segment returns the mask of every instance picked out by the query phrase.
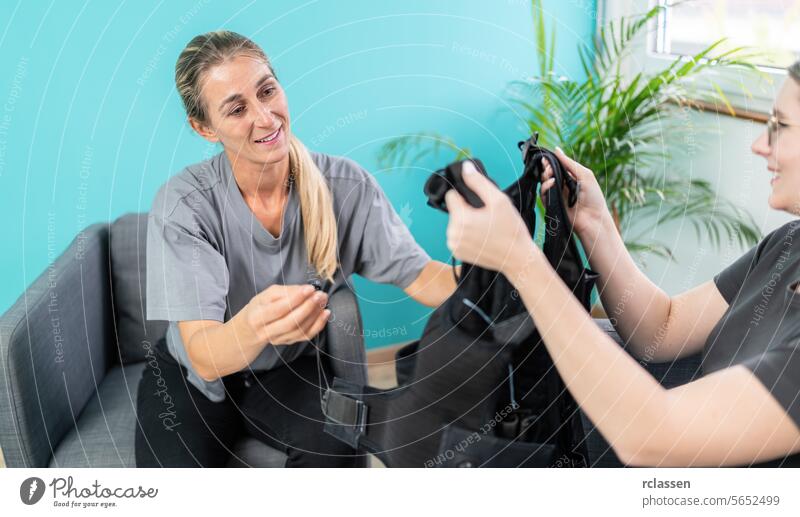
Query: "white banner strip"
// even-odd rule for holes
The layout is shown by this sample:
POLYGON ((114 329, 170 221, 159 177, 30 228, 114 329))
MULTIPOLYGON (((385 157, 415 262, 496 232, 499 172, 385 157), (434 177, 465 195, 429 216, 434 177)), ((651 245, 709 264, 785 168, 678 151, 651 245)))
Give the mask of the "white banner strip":
POLYGON ((207 470, 179 469, 0 469, 0 515, 90 514, 143 516, 152 511, 162 515, 230 515, 234 512, 263 512, 267 515, 310 515, 356 516, 463 515, 499 516, 511 512, 522 515, 543 515, 553 511, 562 516, 633 515, 800 515, 797 473, 791 469, 457 469, 254 470, 250 469, 207 470))

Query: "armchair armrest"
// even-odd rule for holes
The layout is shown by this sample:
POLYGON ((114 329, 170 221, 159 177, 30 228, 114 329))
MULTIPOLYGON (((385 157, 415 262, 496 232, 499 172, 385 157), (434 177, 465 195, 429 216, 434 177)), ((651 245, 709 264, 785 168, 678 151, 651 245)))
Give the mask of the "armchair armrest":
POLYGON ((46 467, 51 456, 66 432, 73 427, 80 413, 102 380, 110 362, 107 345, 113 320, 109 287, 108 224, 102 223, 90 226, 80 233, 69 246, 30 286, 0 319, 0 442, 8 467, 46 467))

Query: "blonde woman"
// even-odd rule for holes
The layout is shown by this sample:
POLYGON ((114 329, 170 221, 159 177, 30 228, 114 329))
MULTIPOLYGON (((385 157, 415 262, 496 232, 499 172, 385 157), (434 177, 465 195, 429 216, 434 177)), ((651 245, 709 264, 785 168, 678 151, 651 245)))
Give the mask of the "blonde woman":
MULTIPOLYGON (((530 239, 526 229, 507 197, 479 173, 465 174, 465 180, 487 206, 475 210, 452 189, 445 198, 451 216, 448 228, 448 245, 457 258, 503 272, 517 288, 570 392, 622 462, 639 466, 800 466, 800 235, 800 220, 795 220, 770 233, 760 243, 711 280, 672 298, 650 281, 635 265, 617 232, 593 172, 557 151, 560 162, 583 185, 577 202, 568 215, 587 252, 592 269, 601 274, 597 284, 604 306, 622 308, 616 318, 615 327, 639 359, 659 363, 703 351, 703 375, 696 380, 672 389, 664 389, 639 363, 596 326, 530 239)), ((752 144, 752 151, 765 159, 772 188, 769 207, 800 216, 800 62, 793 65, 778 95, 767 130, 752 144)), ((549 195, 554 181, 548 166, 541 195, 549 195)))
POLYGON ((354 451, 323 432, 316 359, 310 340, 322 332, 329 317, 326 295, 355 272, 377 282, 395 284, 420 303, 436 307, 456 288, 447 265, 432 260, 414 240, 371 175, 349 159, 310 152, 292 132, 287 98, 264 51, 248 38, 229 31, 217 31, 194 37, 180 54, 175 69, 176 86, 192 128, 207 141, 222 144, 223 152, 186 168, 158 190, 149 215, 147 242, 147 318, 171 321, 166 338, 155 347, 155 359, 143 373, 137 397, 136 461, 138 466, 223 466, 229 458, 232 444, 245 432, 287 453, 287 466, 353 466, 354 451), (318 293, 310 282, 324 287, 318 293))

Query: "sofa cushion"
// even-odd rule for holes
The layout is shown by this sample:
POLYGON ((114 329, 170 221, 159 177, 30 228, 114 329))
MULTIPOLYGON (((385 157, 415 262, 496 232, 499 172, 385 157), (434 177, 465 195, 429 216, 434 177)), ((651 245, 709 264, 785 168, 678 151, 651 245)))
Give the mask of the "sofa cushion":
MULTIPOLYGON (((137 389, 145 363, 140 362, 129 365, 112 367, 105 376, 96 393, 78 417, 75 425, 59 444, 50 462, 49 467, 92 467, 96 468, 135 467, 135 437, 137 389)), ((285 454, 251 437, 245 436, 235 444, 228 467, 283 467, 287 458, 285 454)))
POLYGON ((227 465, 228 468, 281 468, 285 466, 287 458, 286 454, 269 446, 253 437, 245 436, 236 443, 233 448, 232 453, 227 465))
POLYGON ((147 213, 130 213, 122 216, 112 223, 109 234, 111 270, 111 285, 116 323, 116 333, 121 364, 129 364, 145 360, 146 349, 143 345, 146 341, 153 345, 166 333, 168 321, 149 321, 145 320, 146 282, 146 247, 147 213))
POLYGON ((77 423, 58 445, 50 462, 50 467, 124 467, 135 466, 134 442, 136 395, 139 380, 145 363, 141 362, 122 367, 118 365, 109 370, 94 395, 77 418, 77 423))

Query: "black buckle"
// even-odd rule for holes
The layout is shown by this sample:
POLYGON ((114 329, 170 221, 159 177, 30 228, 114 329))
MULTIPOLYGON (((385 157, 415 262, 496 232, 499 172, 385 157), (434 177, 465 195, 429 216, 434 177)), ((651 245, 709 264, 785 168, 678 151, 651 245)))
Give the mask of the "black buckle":
POLYGON ((355 433, 353 439, 357 442, 358 437, 363 434, 366 428, 367 416, 368 408, 364 402, 351 397, 340 392, 336 391, 329 387, 326 390, 322 398, 322 409, 326 419, 336 424, 353 428, 347 430, 348 434, 355 433))

